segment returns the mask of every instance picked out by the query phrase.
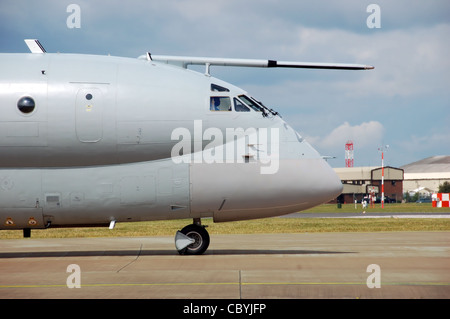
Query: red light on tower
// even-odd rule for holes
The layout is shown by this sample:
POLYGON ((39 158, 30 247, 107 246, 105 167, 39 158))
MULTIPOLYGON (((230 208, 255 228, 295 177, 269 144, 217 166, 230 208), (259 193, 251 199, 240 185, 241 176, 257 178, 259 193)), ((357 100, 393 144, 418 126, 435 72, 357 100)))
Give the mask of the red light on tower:
POLYGON ((347 141, 347 142, 345 145, 345 166, 348 167, 353 167, 354 165, 353 151, 354 151, 353 141, 347 141))

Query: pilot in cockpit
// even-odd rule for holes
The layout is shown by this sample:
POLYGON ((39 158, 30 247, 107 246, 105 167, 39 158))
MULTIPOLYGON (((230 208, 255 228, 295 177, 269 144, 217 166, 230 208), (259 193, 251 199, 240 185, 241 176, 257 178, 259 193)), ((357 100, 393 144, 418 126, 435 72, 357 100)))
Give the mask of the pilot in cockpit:
POLYGON ((210 104, 210 110, 213 111, 220 111, 219 104, 220 106, 220 101, 218 97, 211 97, 210 104))

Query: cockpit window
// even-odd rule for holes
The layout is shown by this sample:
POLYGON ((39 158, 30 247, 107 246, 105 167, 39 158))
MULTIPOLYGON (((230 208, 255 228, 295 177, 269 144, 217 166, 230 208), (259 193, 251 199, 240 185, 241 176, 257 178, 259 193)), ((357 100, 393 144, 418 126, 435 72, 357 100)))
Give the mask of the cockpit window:
POLYGON ((213 97, 213 95, 210 99, 210 110, 213 111, 231 111, 231 101, 230 97, 213 97))
POLYGON ((229 89, 212 83, 211 86, 211 91, 216 92, 229 92, 229 89))
POLYGON ((239 99, 241 100, 247 105, 254 110, 260 112, 264 112, 263 107, 262 107, 255 102, 251 99, 248 97, 244 95, 239 95, 239 99))
POLYGON ((234 98, 234 104, 236 113, 237 112, 250 112, 250 108, 247 107, 243 102, 236 98, 234 98))

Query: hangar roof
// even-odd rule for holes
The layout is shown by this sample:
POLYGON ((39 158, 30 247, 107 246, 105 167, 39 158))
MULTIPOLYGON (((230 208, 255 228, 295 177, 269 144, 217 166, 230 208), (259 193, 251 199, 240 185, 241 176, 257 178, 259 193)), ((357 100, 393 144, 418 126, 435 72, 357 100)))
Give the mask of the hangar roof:
POLYGON ((375 167, 342 167, 340 168, 334 168, 335 172, 337 173, 341 180, 370 180, 371 178, 371 172, 375 167))
MULTIPOLYGON (((353 180, 365 181, 376 180, 381 180, 381 167, 345 167, 341 168, 333 168, 338 175, 342 181, 353 180)), ((385 179, 388 180, 403 180, 403 171, 402 169, 386 166, 384 167, 385 179)))
POLYGON ((412 173, 450 173, 450 156, 446 155, 436 156, 431 157, 399 167, 404 170, 405 174, 412 173))

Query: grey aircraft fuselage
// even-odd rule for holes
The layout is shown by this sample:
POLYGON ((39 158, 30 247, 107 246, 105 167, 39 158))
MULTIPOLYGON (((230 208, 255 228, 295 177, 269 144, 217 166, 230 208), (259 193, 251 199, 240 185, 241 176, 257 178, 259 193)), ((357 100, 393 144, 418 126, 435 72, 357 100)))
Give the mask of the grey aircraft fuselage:
POLYGON ((212 217, 215 222, 241 220, 283 215, 315 206, 338 196, 342 189, 341 182, 333 170, 311 146, 280 117, 266 110, 253 109, 245 100, 249 95, 239 88, 211 76, 158 61, 104 56, 70 54, 30 53, 26 54, 0 54, 0 218, 0 229, 27 229, 53 227, 108 225, 113 221, 123 222, 212 217), (212 109, 211 103, 215 97, 223 107, 218 111, 212 109), (243 139, 243 147, 235 146, 243 139), (240 129, 249 134, 240 135, 240 129))

